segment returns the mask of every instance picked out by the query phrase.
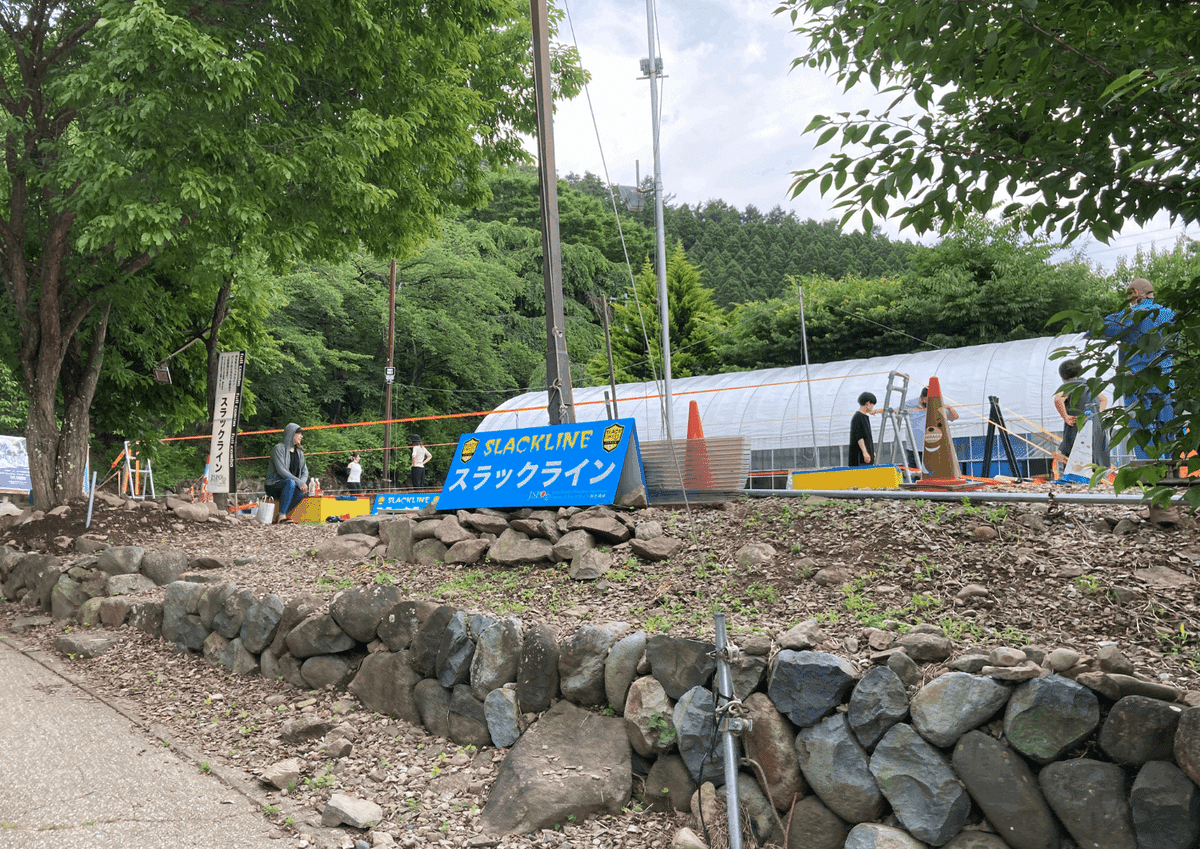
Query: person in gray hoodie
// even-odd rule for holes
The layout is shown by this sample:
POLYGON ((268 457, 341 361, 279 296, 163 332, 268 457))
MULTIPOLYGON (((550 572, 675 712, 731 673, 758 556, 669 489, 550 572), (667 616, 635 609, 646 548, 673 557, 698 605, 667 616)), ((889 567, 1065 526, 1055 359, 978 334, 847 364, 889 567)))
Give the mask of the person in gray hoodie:
POLYGON ((279 519, 280 523, 288 523, 292 521, 288 516, 306 495, 309 475, 304 453, 301 446, 303 434, 299 424, 290 423, 285 427, 283 441, 275 445, 271 453, 270 463, 271 467, 266 480, 265 487, 266 493, 278 501, 279 519))

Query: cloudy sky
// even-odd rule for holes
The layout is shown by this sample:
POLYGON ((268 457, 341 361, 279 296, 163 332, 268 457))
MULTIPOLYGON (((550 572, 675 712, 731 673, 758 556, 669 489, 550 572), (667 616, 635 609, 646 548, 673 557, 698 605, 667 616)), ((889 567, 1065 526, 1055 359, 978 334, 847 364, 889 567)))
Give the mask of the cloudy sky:
MULTIPOLYGON (((794 200, 790 198, 790 172, 818 164, 826 154, 813 148, 815 136, 801 134, 813 115, 862 109, 872 104, 869 86, 846 96, 833 79, 806 67, 791 69, 791 62, 806 46, 800 36, 790 33, 790 19, 771 14, 777 4, 771 0, 656 0, 659 50, 667 78, 663 81, 661 103, 661 158, 664 189, 678 203, 696 204, 717 197, 741 209, 751 203, 765 213, 777 204, 803 218, 833 218, 832 202, 812 191, 794 200)), ((645 0, 555 0, 569 11, 558 38, 576 44, 592 79, 587 93, 558 108, 554 130, 558 174, 593 172, 618 184, 634 184, 636 161, 643 177, 653 172, 650 82, 640 78, 640 60, 649 55, 645 0)), ((1143 230, 1130 228, 1106 245, 1091 241, 1078 243, 1092 260, 1109 266, 1141 245, 1170 248, 1181 228, 1170 228, 1165 219, 1143 230)), ((883 222, 890 235, 916 240, 912 232, 899 232, 892 222, 883 222)))

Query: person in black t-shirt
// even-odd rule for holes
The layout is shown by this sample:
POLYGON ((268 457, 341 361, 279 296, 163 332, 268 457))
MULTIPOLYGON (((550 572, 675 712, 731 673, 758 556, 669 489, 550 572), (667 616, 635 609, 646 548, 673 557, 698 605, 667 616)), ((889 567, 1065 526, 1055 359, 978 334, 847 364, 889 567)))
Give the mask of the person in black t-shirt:
POLYGON ((858 398, 859 408, 852 418, 850 433, 849 458, 849 465, 853 467, 873 464, 875 457, 872 431, 869 416, 875 414, 876 396, 869 392, 863 392, 858 398))

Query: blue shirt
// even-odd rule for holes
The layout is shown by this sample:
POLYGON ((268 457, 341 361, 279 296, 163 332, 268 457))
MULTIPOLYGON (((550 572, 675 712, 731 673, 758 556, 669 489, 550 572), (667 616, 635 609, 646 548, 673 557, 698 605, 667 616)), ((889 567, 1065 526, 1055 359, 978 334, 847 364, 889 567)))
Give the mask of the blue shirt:
POLYGON ((1119 358, 1121 364, 1127 367, 1131 374, 1137 374, 1151 364, 1157 364, 1164 374, 1169 374, 1174 360, 1169 354, 1164 356, 1162 349, 1143 351, 1138 348, 1138 341, 1148 333, 1157 332, 1174 322, 1175 312, 1168 307, 1155 303, 1152 298, 1147 298, 1136 305, 1129 306, 1105 317, 1105 336, 1121 343, 1119 358))

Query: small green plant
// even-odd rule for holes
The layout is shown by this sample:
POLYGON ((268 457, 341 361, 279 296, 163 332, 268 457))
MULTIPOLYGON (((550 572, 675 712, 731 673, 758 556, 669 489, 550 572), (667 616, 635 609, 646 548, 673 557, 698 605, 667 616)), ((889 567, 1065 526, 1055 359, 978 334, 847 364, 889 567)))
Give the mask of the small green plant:
POLYGON ((200 773, 206 775, 211 772, 211 765, 209 761, 204 761, 199 765, 199 769, 200 773))
POLYGON ((262 808, 263 813, 268 816, 273 816, 278 813, 280 809, 278 805, 272 804, 265 804, 262 808))
POLYGON ((668 718, 665 713, 660 711, 651 715, 648 721, 649 730, 657 734, 658 742, 664 746, 672 746, 676 741, 678 735, 671 719, 668 718))
POLYGON ((1183 623, 1180 623, 1177 631, 1156 632, 1165 649, 1171 655, 1179 655, 1190 637, 1183 623))
POLYGON ((324 772, 311 779, 306 779, 305 782, 308 787, 318 789, 325 789, 333 786, 336 780, 334 776, 328 772, 324 772))
POLYGON ((1025 638, 1022 632, 1012 625, 1006 625, 999 634, 1000 639, 1007 644, 1016 645, 1023 643, 1025 638))
POLYGON ((774 587, 758 582, 749 585, 746 589, 746 595, 754 599, 771 603, 777 602, 779 595, 778 590, 774 587))
POLYGON ((809 580, 815 573, 815 567, 810 563, 805 563, 800 565, 797 571, 797 577, 803 580, 809 580))
POLYGON ((389 573, 383 572, 375 573, 373 580, 375 584, 386 586, 391 586, 396 584, 396 578, 389 573))
POLYGON ((285 818, 284 823, 289 826, 294 826, 294 817, 290 815, 285 818))
POLYGON ((413 814, 419 812, 420 806, 420 801, 414 797, 410 797, 405 800, 405 803, 413 814))
POLYGON ((1088 594, 1095 594, 1101 592, 1102 588, 1100 581, 1095 576, 1085 575, 1080 575, 1075 580, 1076 586, 1082 591, 1088 594))

